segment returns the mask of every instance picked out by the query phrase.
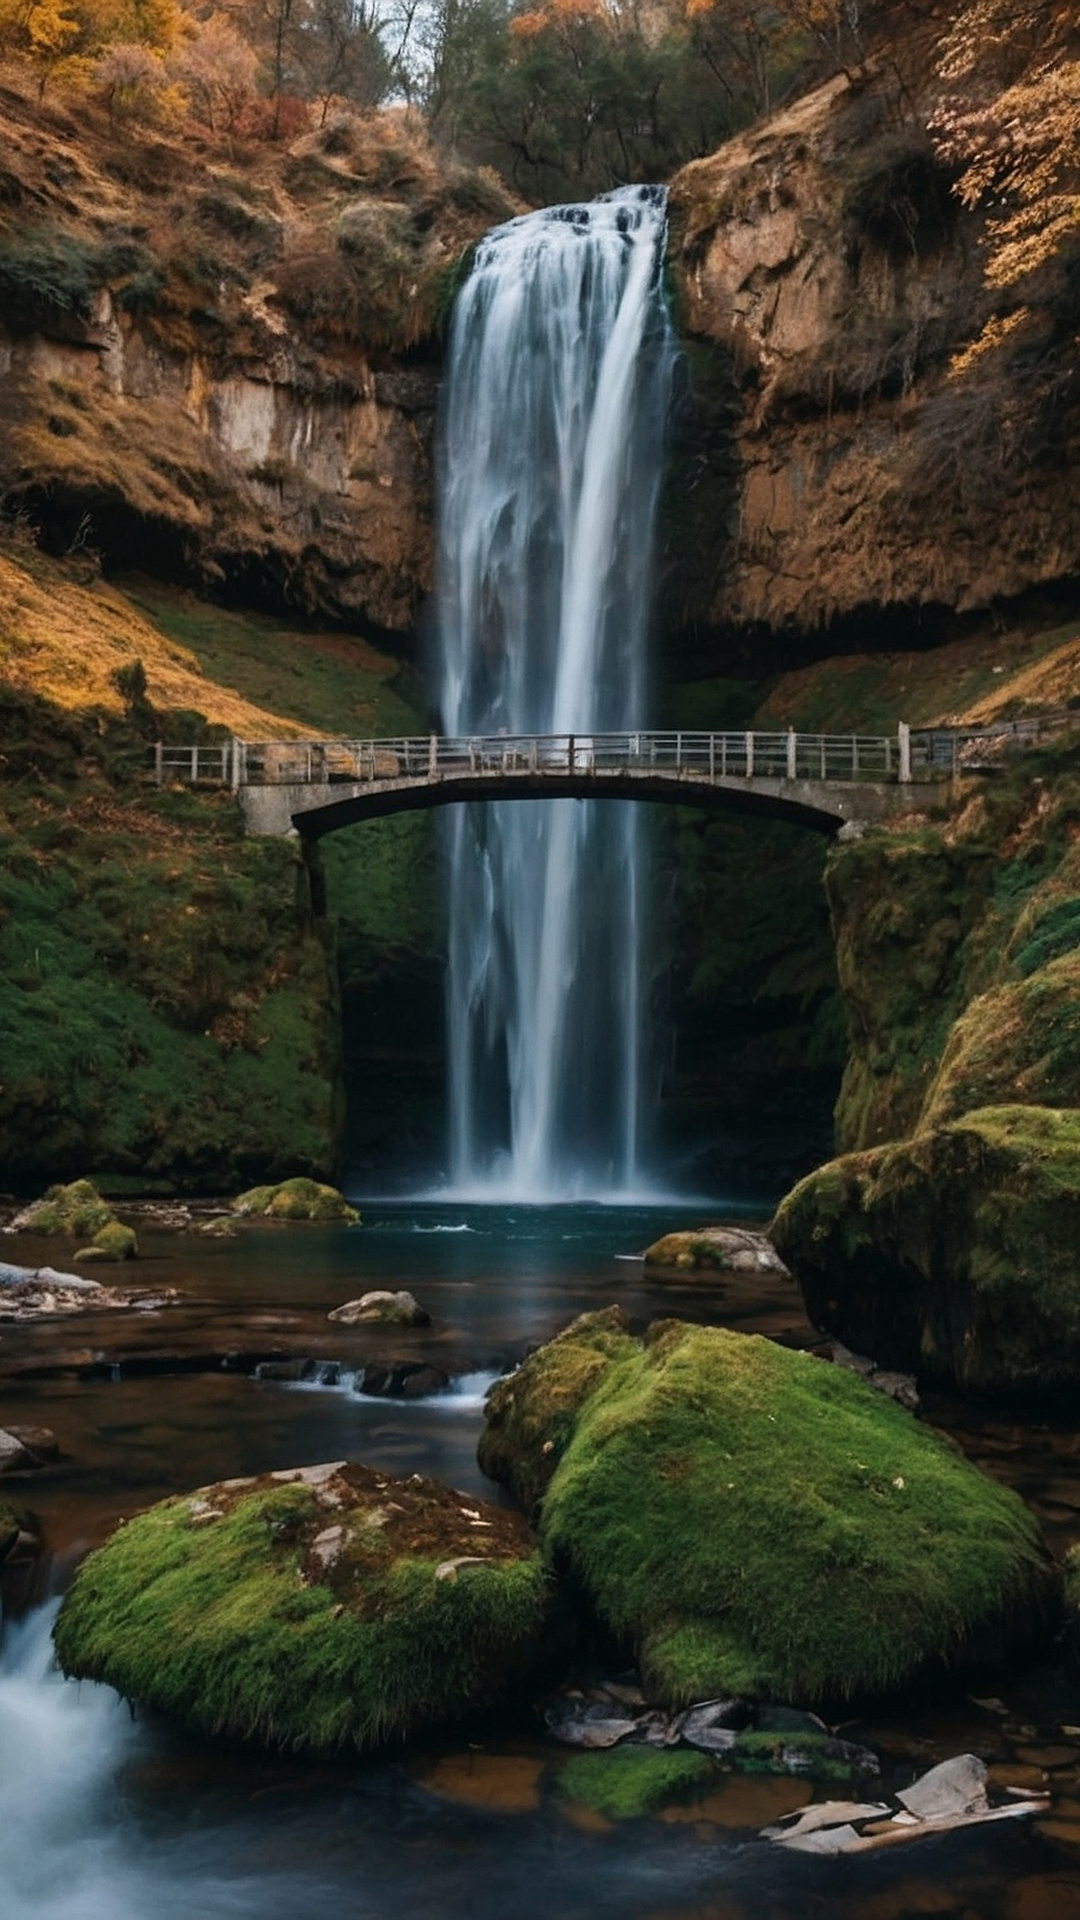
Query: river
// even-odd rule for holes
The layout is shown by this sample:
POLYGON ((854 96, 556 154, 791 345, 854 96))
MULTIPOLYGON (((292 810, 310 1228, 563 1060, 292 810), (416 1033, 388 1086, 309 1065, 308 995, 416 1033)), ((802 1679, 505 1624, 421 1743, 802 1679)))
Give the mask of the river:
MULTIPOLYGON (((847 1863, 788 1857, 756 1838, 756 1829, 807 1792, 801 1782, 733 1779, 701 1805, 612 1829, 561 1799, 556 1782, 564 1754, 535 1724, 504 1726, 466 1746, 440 1743, 378 1763, 349 1758, 330 1764, 221 1748, 129 1711, 108 1689, 63 1682, 50 1667, 47 1604, 6 1628, 0 1667, 0 1908, 5 1920, 301 1920, 316 1901, 354 1920, 490 1920, 627 1916, 627 1920, 898 1919, 928 1912, 952 1920, 1067 1920, 1080 1913, 1080 1852, 1064 1837, 1071 1823, 1080 1838, 1080 1689, 1045 1657, 967 1694, 896 1702, 855 1733, 880 1743, 888 1765, 909 1770, 972 1746, 1006 1769, 1048 1767, 1057 1805, 1053 1824, 1014 1823, 847 1863)), ((492 1497, 473 1458, 486 1381, 578 1312, 620 1299, 635 1322, 669 1313, 810 1344, 796 1289, 774 1276, 661 1282, 632 1257, 662 1228, 717 1216, 717 1209, 485 1208, 432 1203, 366 1206, 363 1228, 249 1227, 235 1243, 147 1232, 139 1282, 178 1288, 179 1303, 152 1315, 109 1315, 4 1329, 0 1350, 4 1419, 45 1422, 56 1431, 66 1458, 31 1481, 11 1481, 8 1496, 31 1503, 47 1524, 54 1582, 120 1516, 168 1492, 226 1476, 350 1455, 399 1473, 423 1470, 492 1497), (326 1322, 328 1309, 376 1285, 409 1286, 433 1317, 419 1332, 345 1329, 326 1322), (352 1391, 351 1370, 374 1357, 425 1360, 451 1377, 451 1387, 413 1402, 369 1398, 352 1391), (292 1358, 310 1359, 338 1385, 256 1377, 292 1358)), ((941 1399, 927 1408, 982 1463, 1022 1488, 1059 1547, 1075 1536, 1080 1509, 1080 1448, 1071 1433, 974 1413, 941 1399)), ((45 1243, 12 1238, 4 1255, 27 1262, 44 1257, 45 1243)))

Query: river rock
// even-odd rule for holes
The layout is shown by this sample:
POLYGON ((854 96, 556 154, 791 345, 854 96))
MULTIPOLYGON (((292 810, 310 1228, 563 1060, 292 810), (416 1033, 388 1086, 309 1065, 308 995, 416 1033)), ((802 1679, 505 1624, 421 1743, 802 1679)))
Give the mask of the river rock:
POLYGON ((15 1269, 8 1267, 1 1272, 19 1277, 0 1279, 0 1322, 23 1322, 89 1313, 127 1309, 149 1311, 174 1303, 179 1297, 177 1289, 167 1288, 155 1292, 119 1290, 83 1276, 66 1274, 47 1267, 36 1269, 15 1269))
POLYGON ((1080 1382, 1080 1111, 1015 1106, 979 1109, 948 1125, 918 1133, 913 1139, 839 1157, 800 1182, 781 1204, 772 1228, 778 1247, 795 1274, 813 1323, 888 1367, 969 1389, 1035 1392, 1073 1388, 1080 1382))
POLYGON ((636 1340, 619 1308, 584 1316, 492 1387, 479 1463, 536 1514, 545 1549, 583 1589, 604 1624, 632 1648, 652 1702, 673 1708, 721 1696, 807 1703, 894 1688, 940 1660, 959 1664, 988 1628, 1009 1637, 1035 1624, 1053 1586, 1037 1525, 1015 1494, 983 1474, 937 1434, 850 1372, 756 1336, 662 1320, 636 1340))
POLYGON ((75 1259, 121 1260, 136 1257, 138 1249, 134 1231, 120 1223, 115 1213, 90 1181, 83 1179, 69 1184, 50 1187, 44 1197, 16 1215, 6 1231, 27 1232, 50 1237, 65 1236, 83 1244, 75 1259))
POLYGON ((241 1217, 264 1218, 286 1221, 340 1222, 346 1224, 357 1224, 360 1219, 359 1212, 349 1204, 336 1188, 305 1177, 296 1177, 276 1184, 253 1188, 242 1194, 233 1202, 233 1213, 241 1217))
POLYGON ((735 1271, 787 1273, 787 1269, 766 1234, 739 1228, 716 1226, 666 1234, 645 1251, 644 1259, 647 1266, 688 1271, 735 1271))
POLYGON ((400 1480, 361 1465, 342 1461, 218 1483, 160 1503, 121 1526, 80 1568, 55 1624, 57 1655, 66 1674, 106 1681, 132 1700, 174 1715, 196 1729, 278 1747, 317 1749, 370 1748, 446 1723, 464 1722, 506 1700, 528 1683, 543 1644, 549 1609, 548 1575, 531 1531, 521 1517, 419 1475, 400 1480))
POLYGON ((425 1326, 430 1324, 430 1316, 417 1302, 409 1291, 373 1290, 329 1312, 327 1316, 329 1321, 345 1325, 377 1323, 399 1326, 425 1326))
POLYGON ((366 1396, 418 1399, 445 1391, 451 1385, 451 1376, 443 1370, 422 1362, 407 1361, 394 1363, 371 1363, 359 1370, 356 1379, 356 1391, 366 1396))
POLYGON ((53 1462, 60 1457, 60 1447, 54 1432, 43 1426, 17 1424, 0 1429, 0 1474, 10 1471, 37 1469, 53 1462), (15 1457, 21 1453, 21 1460, 15 1457))

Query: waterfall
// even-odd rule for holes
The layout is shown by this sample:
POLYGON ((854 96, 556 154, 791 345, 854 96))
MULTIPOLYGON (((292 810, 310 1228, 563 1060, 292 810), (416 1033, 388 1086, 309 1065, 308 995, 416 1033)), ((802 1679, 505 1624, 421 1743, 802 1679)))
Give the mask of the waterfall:
MULTIPOLYGON (((643 726, 653 540, 673 346, 660 280, 666 226, 663 189, 634 186, 589 204, 544 209, 496 228, 482 240, 454 310, 440 447, 438 635, 442 726, 449 734, 571 732, 580 737, 643 726)), ((642 1016, 645 835, 633 802, 516 801, 449 809, 445 832, 449 906, 448 1027, 451 1180, 456 1188, 537 1200, 633 1193, 642 1180, 642 1016)))

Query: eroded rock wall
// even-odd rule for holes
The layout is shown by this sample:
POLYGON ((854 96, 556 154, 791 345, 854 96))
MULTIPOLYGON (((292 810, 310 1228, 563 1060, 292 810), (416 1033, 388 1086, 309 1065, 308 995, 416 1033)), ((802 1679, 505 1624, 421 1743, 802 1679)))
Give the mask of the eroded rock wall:
POLYGON ((993 354, 961 376, 952 364, 991 311, 983 284, 979 226, 962 211, 922 124, 923 104, 902 94, 886 74, 856 80, 841 76, 677 175, 672 187, 672 260, 682 328, 692 344, 691 371, 709 409, 727 383, 726 453, 687 472, 672 515, 693 521, 699 556, 688 573, 676 523, 669 618, 773 635, 859 619, 869 644, 898 611, 932 636, 942 617, 986 608, 1080 568, 1080 434, 1073 391, 1066 383, 1051 400, 1049 369, 1069 361, 1068 289, 1047 281, 1040 365, 993 354))

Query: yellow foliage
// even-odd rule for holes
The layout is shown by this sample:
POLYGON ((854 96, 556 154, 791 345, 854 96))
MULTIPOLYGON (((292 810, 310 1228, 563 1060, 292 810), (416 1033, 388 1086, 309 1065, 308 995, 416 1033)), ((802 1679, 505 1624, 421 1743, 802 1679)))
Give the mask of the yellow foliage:
POLYGON ((973 0, 958 13, 939 48, 939 73, 948 86, 963 83, 964 93, 944 99, 932 124, 944 155, 961 166, 957 192, 966 207, 987 209, 987 282, 995 288, 1013 287, 1050 262, 1080 236, 1080 16, 1075 5, 1056 0, 973 0))

